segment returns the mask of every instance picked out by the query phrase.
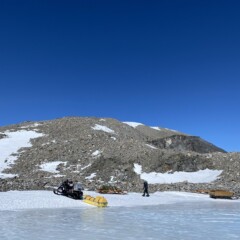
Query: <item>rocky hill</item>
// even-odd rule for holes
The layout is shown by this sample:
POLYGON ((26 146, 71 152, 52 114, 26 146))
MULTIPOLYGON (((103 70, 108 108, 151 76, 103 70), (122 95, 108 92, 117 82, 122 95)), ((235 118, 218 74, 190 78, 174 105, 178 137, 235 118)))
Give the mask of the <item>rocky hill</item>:
POLYGON ((240 153, 228 153, 212 144, 205 141, 199 137, 189 135, 169 129, 158 127, 150 127, 136 123, 122 122, 109 118, 79 117, 68 117, 49 121, 25 122, 0 128, 0 149, 2 153, 0 160, 0 191, 19 189, 49 189, 60 184, 66 178, 82 182, 87 189, 94 190, 104 184, 113 184, 127 191, 142 191, 142 178, 154 176, 166 176, 158 174, 167 174, 167 177, 178 172, 191 173, 199 173, 209 171, 219 171, 218 177, 211 181, 204 180, 199 182, 190 181, 168 182, 158 182, 154 180, 149 181, 150 185, 150 191, 165 190, 195 191, 199 189, 214 189, 218 188, 233 190, 238 196, 240 192, 240 153), (6 154, 6 150, 13 148, 10 156, 6 154), (30 143, 23 144, 28 136, 30 143), (17 140, 19 145, 15 148, 17 140))

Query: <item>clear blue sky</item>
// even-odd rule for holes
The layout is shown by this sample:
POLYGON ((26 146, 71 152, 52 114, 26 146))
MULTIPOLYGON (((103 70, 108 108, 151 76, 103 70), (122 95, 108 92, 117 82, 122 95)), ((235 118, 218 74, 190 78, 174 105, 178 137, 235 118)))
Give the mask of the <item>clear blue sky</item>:
POLYGON ((115 118, 121 121, 130 121, 139 122, 152 126, 158 126, 170 128, 201 137, 228 151, 240 151, 240 13, 240 1, 185 0, 137 1, 125 0, 93 0, 54 0, 0 0, 0 125, 14 124, 27 120, 45 120, 68 116, 90 116, 115 118))

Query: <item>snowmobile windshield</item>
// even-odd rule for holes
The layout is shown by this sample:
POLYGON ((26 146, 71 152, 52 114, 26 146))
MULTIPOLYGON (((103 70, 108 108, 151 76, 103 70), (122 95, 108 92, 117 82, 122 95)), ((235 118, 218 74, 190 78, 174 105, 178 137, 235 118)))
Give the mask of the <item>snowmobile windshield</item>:
POLYGON ((82 184, 81 183, 77 183, 75 184, 74 185, 74 190, 77 190, 75 191, 79 190, 83 190, 82 184))

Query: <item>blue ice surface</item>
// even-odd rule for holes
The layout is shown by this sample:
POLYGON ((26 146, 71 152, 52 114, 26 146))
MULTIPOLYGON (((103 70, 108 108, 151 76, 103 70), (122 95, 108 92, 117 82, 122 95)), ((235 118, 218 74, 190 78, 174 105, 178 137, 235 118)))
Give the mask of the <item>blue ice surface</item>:
POLYGON ((229 202, 224 202, 184 203, 168 205, 131 207, 118 207, 96 208, 77 209, 77 208, 21 210, 15 211, 2 211, 0 221, 0 240, 17 240, 21 239, 28 240, 53 239, 58 240, 69 239, 73 240, 90 239, 97 239, 101 240, 114 239, 128 240, 135 239, 152 239, 171 240, 175 239, 190 240, 211 240, 216 239, 221 240, 236 239, 240 239, 240 204, 229 200, 229 202))

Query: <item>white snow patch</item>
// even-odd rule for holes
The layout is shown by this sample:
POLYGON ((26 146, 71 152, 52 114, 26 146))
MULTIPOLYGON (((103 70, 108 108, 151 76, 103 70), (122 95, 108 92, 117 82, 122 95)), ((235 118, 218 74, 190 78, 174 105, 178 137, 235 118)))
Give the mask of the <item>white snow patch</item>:
MULTIPOLYGON (((52 176, 56 178, 61 177, 65 177, 66 175, 59 174, 56 174, 52 176)), ((51 177, 50 176, 50 178, 51 178, 51 177)))
POLYGON ((134 163, 134 172, 138 174, 138 175, 142 173, 142 166, 136 163, 134 163))
POLYGON ((4 173, 0 173, 0 179, 13 178, 19 175, 17 174, 4 173))
POLYGON ((166 142, 167 146, 171 145, 172 143, 172 139, 167 139, 166 142))
POLYGON ((109 133, 115 133, 114 130, 111 129, 105 126, 97 124, 96 123, 94 127, 90 127, 95 130, 99 130, 109 133))
POLYGON ((62 177, 60 178, 65 177, 67 176, 65 175, 59 174, 55 174, 53 175, 45 178, 49 178, 50 179, 54 177, 55 178, 62 177))
POLYGON ((118 181, 114 181, 115 177, 114 176, 110 176, 110 180, 109 183, 116 183, 118 181))
POLYGON ((134 122, 122 122, 124 123, 134 128, 135 128, 140 125, 144 125, 145 124, 134 122))
POLYGON ((93 173, 89 176, 84 178, 89 180, 95 177, 96 175, 96 173, 93 173))
POLYGON ((162 129, 158 127, 151 127, 151 128, 156 130, 161 131, 162 129))
POLYGON ((105 123, 106 119, 101 119, 98 121, 104 121, 105 123))
POLYGON ((111 139, 116 140, 116 138, 115 137, 111 137, 111 139))
POLYGON ((172 129, 166 128, 164 129, 175 132, 179 132, 177 131, 172 129))
POLYGON ((81 170, 83 170, 91 166, 92 164, 91 163, 87 165, 86 166, 81 168, 81 170))
POLYGON ((47 142, 42 144, 42 146, 48 145, 52 143, 56 143, 56 140, 51 140, 53 141, 47 142))
POLYGON ((144 144, 147 146, 153 149, 159 149, 157 148, 156 147, 149 144, 144 144))
POLYGON ((99 156, 102 152, 103 151, 97 150, 95 151, 91 154, 91 155, 95 157, 99 156))
POLYGON ((111 183, 114 179, 114 176, 111 176, 110 179, 109 183, 110 181, 111 183))
POLYGON ((52 162, 44 163, 39 166, 41 170, 52 173, 59 173, 59 171, 55 169, 59 166, 59 165, 63 163, 65 166, 66 164, 66 162, 59 161, 56 161, 52 162))
POLYGON ((28 128, 37 127, 41 125, 40 123, 35 123, 33 124, 20 127, 22 129, 28 128))
POLYGON ((27 148, 32 146, 30 140, 36 138, 44 136, 44 134, 35 132, 35 131, 20 130, 18 131, 13 132, 7 131, 3 132, 7 137, 0 139, 0 154, 1 152, 0 159, 0 178, 10 178, 15 176, 17 175, 1 173, 6 169, 11 167, 11 166, 18 158, 17 156, 13 156, 13 154, 17 154, 20 149, 23 148, 27 148))
POLYGON ((161 183, 159 184, 166 183, 174 183, 187 181, 191 183, 209 183, 217 179, 217 178, 222 172, 222 170, 211 170, 207 169, 203 170, 200 170, 196 172, 180 172, 168 173, 170 172, 164 173, 158 173, 154 172, 146 173, 142 172, 142 166, 138 164, 134 163, 134 169, 135 173, 139 174, 141 179, 147 180, 150 184, 154 184, 161 183))

